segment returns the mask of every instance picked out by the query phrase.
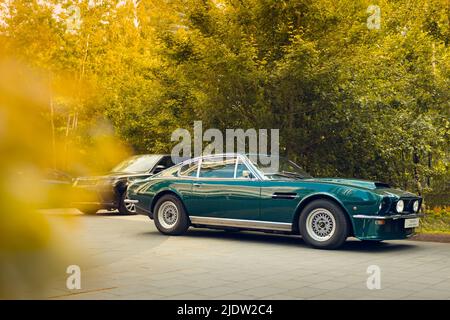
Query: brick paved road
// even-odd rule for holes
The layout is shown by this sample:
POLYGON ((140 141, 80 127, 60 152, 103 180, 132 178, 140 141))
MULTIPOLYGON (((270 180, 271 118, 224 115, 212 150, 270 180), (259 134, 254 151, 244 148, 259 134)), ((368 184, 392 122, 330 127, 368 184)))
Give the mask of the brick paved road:
MULTIPOLYGON (((101 213, 96 216, 84 216, 72 211, 69 215, 79 223, 80 227, 70 235, 82 243, 89 260, 79 263, 82 273, 82 290, 65 290, 65 278, 58 279, 48 297, 55 299, 405 299, 450 299, 450 244, 409 241, 392 241, 373 246, 368 246, 352 239, 340 251, 325 251, 311 249, 304 244, 301 238, 248 232, 232 233, 202 229, 190 229, 185 236, 177 237, 164 236, 157 231, 152 221, 143 216, 119 216, 115 214, 101 213), (381 269, 381 290, 367 290, 367 267, 371 265, 378 265, 381 269)), ((52 212, 51 219, 60 219, 59 215, 52 212)))

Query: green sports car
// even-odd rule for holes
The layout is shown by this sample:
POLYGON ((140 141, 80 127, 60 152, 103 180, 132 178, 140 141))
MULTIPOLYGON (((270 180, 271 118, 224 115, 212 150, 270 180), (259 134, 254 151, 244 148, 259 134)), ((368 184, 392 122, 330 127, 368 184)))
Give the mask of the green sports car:
POLYGON ((414 228, 418 226, 422 199, 414 194, 394 188, 384 183, 351 179, 325 178, 313 178, 293 162, 283 158, 279 159, 278 171, 260 164, 257 158, 240 154, 221 154, 204 156, 185 161, 147 179, 134 182, 128 189, 128 202, 135 204, 137 212, 148 216, 155 221, 155 225, 161 233, 171 235, 182 235, 190 226, 232 230, 250 230, 277 233, 300 234, 306 243, 314 247, 330 249, 337 248, 343 244, 349 236, 364 240, 377 241, 409 238, 414 232, 414 228))

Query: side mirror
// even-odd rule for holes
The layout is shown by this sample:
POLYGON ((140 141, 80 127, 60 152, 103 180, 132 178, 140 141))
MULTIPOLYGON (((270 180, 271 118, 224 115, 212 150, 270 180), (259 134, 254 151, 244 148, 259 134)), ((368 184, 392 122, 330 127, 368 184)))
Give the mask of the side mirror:
POLYGON ((252 179, 253 177, 253 176, 250 171, 247 170, 243 170, 242 173, 242 177, 248 179, 252 179))
POLYGON ((157 165, 153 171, 154 174, 158 173, 166 169, 167 168, 163 165, 157 165))

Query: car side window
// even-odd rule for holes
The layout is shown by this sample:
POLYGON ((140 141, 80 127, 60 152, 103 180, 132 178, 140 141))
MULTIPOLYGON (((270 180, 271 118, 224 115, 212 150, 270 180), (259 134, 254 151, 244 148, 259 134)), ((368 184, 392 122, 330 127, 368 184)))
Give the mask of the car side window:
POLYGON ((180 168, 179 175, 181 176, 192 177, 196 177, 197 175, 198 165, 198 161, 193 161, 195 162, 190 162, 184 165, 180 168))
POLYGON ((217 157, 213 158, 203 158, 200 171, 200 178, 217 178, 232 179, 234 178, 234 174, 236 159, 235 157, 217 157))
POLYGON ((176 167, 172 167, 167 170, 163 171, 160 176, 163 177, 172 177, 177 175, 179 168, 180 167, 174 166, 176 167))
POLYGON ((245 172, 249 172, 249 170, 245 164, 243 163, 241 159, 238 159, 238 163, 236 167, 236 178, 239 179, 249 179, 249 176, 245 176, 244 174, 245 172))

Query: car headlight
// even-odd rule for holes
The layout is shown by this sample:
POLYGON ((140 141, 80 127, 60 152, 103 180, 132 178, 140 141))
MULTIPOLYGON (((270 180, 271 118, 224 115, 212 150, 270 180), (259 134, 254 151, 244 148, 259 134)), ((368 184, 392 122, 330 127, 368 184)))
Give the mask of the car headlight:
POLYGON ((403 200, 399 200, 396 205, 396 211, 399 213, 403 212, 404 208, 404 204, 403 200))
POLYGON ((413 204, 413 210, 414 212, 418 212, 419 208, 419 202, 417 199, 413 204))

